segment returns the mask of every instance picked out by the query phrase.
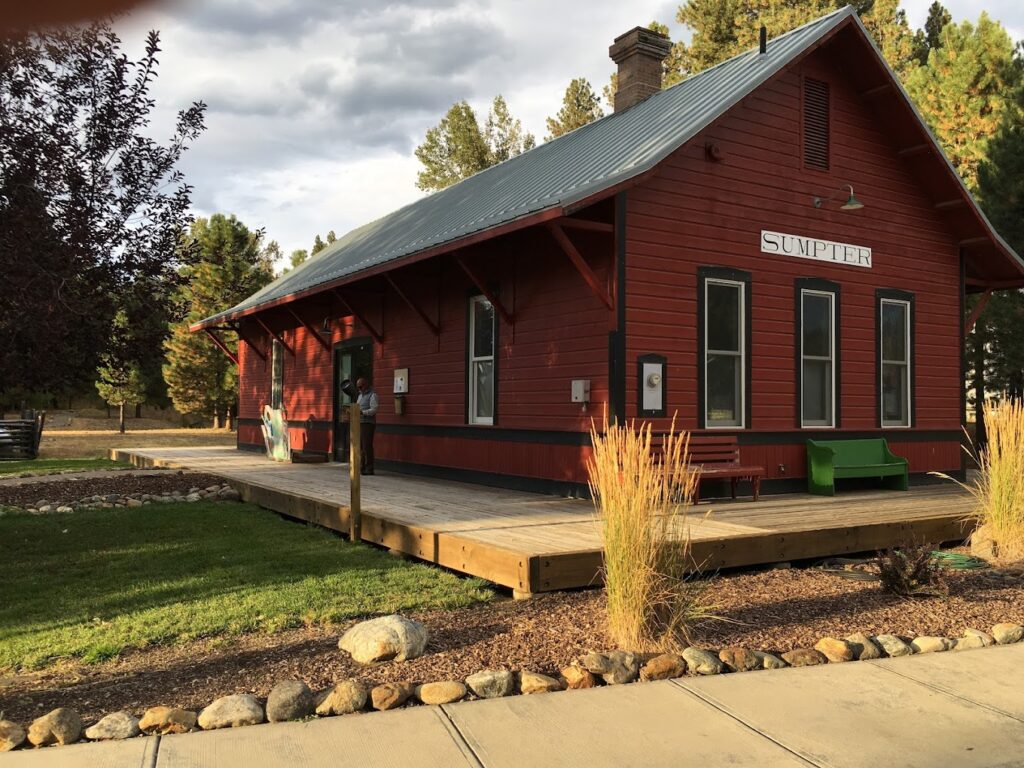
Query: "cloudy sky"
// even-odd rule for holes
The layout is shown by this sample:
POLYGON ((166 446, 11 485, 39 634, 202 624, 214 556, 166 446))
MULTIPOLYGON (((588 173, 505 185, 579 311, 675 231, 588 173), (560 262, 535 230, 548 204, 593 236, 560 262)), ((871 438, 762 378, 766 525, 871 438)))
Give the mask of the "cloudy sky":
MULTIPOLYGON (((159 106, 154 126, 171 125, 175 111, 200 98, 208 104, 207 130, 187 154, 182 166, 193 189, 196 214, 234 213, 251 228, 265 228, 268 239, 277 239, 286 254, 296 248, 308 248, 315 234, 335 230, 339 235, 423 195, 414 185, 418 166, 412 151, 453 102, 466 98, 481 115, 498 92, 539 140, 545 135, 545 117, 556 112, 569 79, 585 75, 599 92, 614 68, 606 49, 616 35, 655 19, 669 23, 673 40, 687 36, 686 30, 673 22, 677 3, 660 0, 503 0, 168 0, 135 13, 119 26, 128 51, 137 52, 146 29, 159 29, 162 39, 161 69, 155 92, 159 106)), ((975 19, 983 9, 1002 22, 1016 40, 1024 39, 1024 4, 1017 0, 945 0, 956 20, 975 19)), ((913 27, 922 24, 931 0, 903 0, 913 27)))

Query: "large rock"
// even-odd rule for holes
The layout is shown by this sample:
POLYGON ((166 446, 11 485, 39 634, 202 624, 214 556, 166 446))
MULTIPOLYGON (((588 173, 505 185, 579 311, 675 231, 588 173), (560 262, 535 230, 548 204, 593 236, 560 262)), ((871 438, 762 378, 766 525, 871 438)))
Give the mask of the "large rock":
POLYGON ((367 693, 364 687, 356 680, 345 680, 324 691, 317 697, 315 711, 317 715, 325 716, 349 714, 363 709, 367 701, 367 693))
POLYGON ((840 663, 854 660, 854 653, 852 647, 846 641, 830 637, 823 637, 815 644, 814 649, 823 654, 831 663, 840 663))
POLYGON ((73 743, 79 740, 82 734, 82 722, 80 716, 75 710, 68 708, 58 708, 33 721, 28 730, 27 739, 35 746, 61 745, 73 743))
POLYGON ((105 716, 95 724, 85 730, 84 734, 87 739, 94 740, 119 740, 131 738, 140 735, 139 720, 127 712, 119 711, 105 716))
POLYGON ((863 633, 855 633, 845 638, 852 651, 855 660, 870 660, 877 659, 882 657, 882 650, 870 637, 863 633))
POLYGON ((644 681, 671 679, 683 676, 686 671, 686 662, 680 655, 668 653, 656 656, 648 661, 640 670, 640 679, 644 681))
POLYGON ((768 670, 785 668, 789 665, 778 657, 770 653, 755 650, 753 653, 759 659, 762 668, 768 670))
POLYGON ((581 689, 592 688, 597 685, 597 678, 588 670, 576 664, 570 666, 563 668, 560 672, 562 678, 565 682, 568 689, 581 689))
POLYGON ((263 708, 258 700, 250 694, 235 694, 218 698, 198 714, 198 725, 205 730, 254 725, 264 722, 264 713, 263 708))
POLYGON ((993 626, 991 634, 998 644, 1010 644, 1020 642, 1024 636, 1024 628, 1020 625, 1012 623, 1001 623, 993 626))
POLYGON ((356 662, 366 664, 391 660, 400 661, 417 658, 424 653, 428 639, 427 629, 422 623, 408 619, 399 615, 390 615, 359 623, 346 631, 339 641, 339 648, 348 652, 356 662))
POLYGON ((138 723, 140 728, 146 734, 176 734, 189 732, 196 728, 197 716, 195 712, 164 706, 159 706, 148 709, 138 723))
POLYGON ((467 688, 462 682, 454 681, 444 681, 423 684, 416 687, 415 692, 416 697, 423 703, 429 705, 438 705, 456 702, 464 698, 467 692, 467 688))
POLYGON ((992 534, 992 530, 990 524, 984 524, 975 529, 970 538, 970 553, 975 557, 990 561, 997 559, 997 546, 992 534))
POLYGON ((959 651, 982 648, 987 646, 983 638, 976 636, 965 636, 954 641, 953 651, 959 651))
POLYGON ((593 674, 598 675, 608 684, 621 684, 631 682, 637 679, 639 675, 640 661, 636 654, 624 651, 614 651, 606 653, 590 652, 581 659, 581 666, 593 674))
POLYGON ((967 628, 964 633, 964 638, 977 637, 982 641, 983 645, 987 647, 995 644, 995 639, 990 634, 983 631, 972 628, 967 628))
POLYGON ((473 693, 480 698, 497 698, 512 695, 515 691, 516 678, 514 674, 507 670, 483 670, 466 678, 466 684, 473 693))
POLYGON ((288 680, 277 683, 271 691, 267 699, 266 712, 267 720, 271 722, 281 722, 302 719, 313 714, 315 706, 314 695, 306 683, 300 680, 288 680))
POLYGON ((6 752, 15 749, 25 741, 26 737, 26 732, 20 725, 12 721, 6 720, 0 720, 0 752, 6 752))
POLYGON ((889 634, 881 634, 872 637, 875 641, 883 650, 887 656, 895 658, 912 654, 913 650, 910 646, 897 636, 889 634))
POLYGON ((954 642, 948 638, 944 637, 930 636, 921 636, 913 639, 910 644, 915 653, 921 654, 947 651, 953 648, 954 642))
POLYGON ((716 655, 709 651, 691 646, 685 649, 682 654, 688 668, 691 673, 699 675, 713 675, 722 673, 724 669, 724 665, 716 655))
POLYGON ((520 691, 524 694, 532 694, 559 691, 563 690, 563 684, 558 679, 545 675, 526 670, 522 670, 519 675, 520 681, 520 691))
POLYGON ((738 647, 727 647, 719 651, 719 658, 731 672, 736 672, 750 671, 762 668, 762 661, 752 652, 746 648, 738 647))
POLYGON ((782 654, 782 659, 792 667, 800 667, 818 665, 827 663, 827 657, 816 649, 798 648, 782 654))
POLYGON ((402 706, 413 694, 413 687, 410 683, 399 682, 383 683, 373 688, 370 694, 370 698, 374 709, 385 711, 402 706))

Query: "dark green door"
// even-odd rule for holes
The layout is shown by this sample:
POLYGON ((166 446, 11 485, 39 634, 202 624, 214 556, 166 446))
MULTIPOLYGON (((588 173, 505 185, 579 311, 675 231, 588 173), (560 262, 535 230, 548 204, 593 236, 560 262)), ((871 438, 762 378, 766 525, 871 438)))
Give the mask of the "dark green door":
POLYGON ((349 436, 347 420, 345 420, 345 407, 353 402, 341 389, 342 382, 349 378, 353 383, 360 377, 364 377, 372 381, 372 344, 368 341, 358 341, 336 346, 334 350, 334 437, 333 456, 335 461, 348 462, 348 442, 349 436))

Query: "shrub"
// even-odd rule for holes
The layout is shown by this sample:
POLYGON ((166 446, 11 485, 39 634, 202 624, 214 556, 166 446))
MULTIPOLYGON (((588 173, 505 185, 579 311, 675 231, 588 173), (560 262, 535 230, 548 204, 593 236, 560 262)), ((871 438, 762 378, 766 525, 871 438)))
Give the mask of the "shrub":
POLYGON ((934 554, 936 544, 910 542, 902 546, 879 552, 875 558, 883 591, 902 596, 933 596, 946 594, 947 590, 941 564, 934 554))
POLYGON ((703 588, 688 575, 698 569, 692 561, 687 520, 698 476, 688 469, 688 433, 671 430, 660 452, 652 453, 650 424, 608 425, 606 420, 601 433, 591 424, 592 454, 588 461, 589 482, 601 528, 604 550, 603 574, 607 596, 608 631, 618 646, 636 650, 675 649, 688 645, 693 622, 710 616, 710 606, 704 601, 703 588))

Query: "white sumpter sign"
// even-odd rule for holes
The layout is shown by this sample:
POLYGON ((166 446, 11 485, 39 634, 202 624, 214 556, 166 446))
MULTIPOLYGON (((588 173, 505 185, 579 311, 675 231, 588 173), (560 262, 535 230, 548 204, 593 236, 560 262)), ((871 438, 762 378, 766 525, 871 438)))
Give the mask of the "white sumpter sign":
POLYGON ((872 268, 872 253, 871 248, 857 245, 835 242, 797 235, 761 230, 760 249, 763 253, 779 254, 828 262, 844 265, 872 268))

